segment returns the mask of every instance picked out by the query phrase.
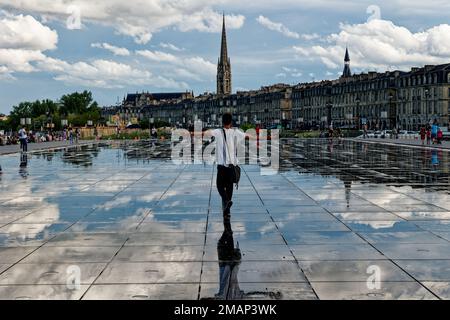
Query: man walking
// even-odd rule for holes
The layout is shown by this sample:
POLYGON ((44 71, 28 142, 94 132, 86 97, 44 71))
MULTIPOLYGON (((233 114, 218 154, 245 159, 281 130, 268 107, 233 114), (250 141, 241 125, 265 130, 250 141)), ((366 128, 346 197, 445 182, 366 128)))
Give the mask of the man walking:
POLYGON ((222 207, 224 219, 230 219, 230 209, 233 204, 232 200, 233 192, 233 183, 234 169, 232 166, 238 165, 237 152, 237 146, 239 142, 245 139, 245 134, 240 130, 232 128, 232 115, 228 113, 223 115, 222 120, 223 128, 219 129, 213 130, 212 134, 215 138, 216 144, 217 179, 216 182, 217 188, 222 200, 222 207))

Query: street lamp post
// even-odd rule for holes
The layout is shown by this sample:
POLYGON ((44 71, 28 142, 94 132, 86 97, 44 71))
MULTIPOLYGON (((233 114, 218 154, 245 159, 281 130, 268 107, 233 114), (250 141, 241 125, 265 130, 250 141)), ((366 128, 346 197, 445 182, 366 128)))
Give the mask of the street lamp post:
POLYGON ((360 103, 361 101, 359 97, 357 97, 356 100, 357 108, 355 114, 357 114, 358 119, 356 120, 358 121, 357 126, 358 130, 362 129, 361 128, 361 120, 360 103))
POLYGON ((203 127, 205 127, 205 118, 206 110, 206 106, 207 105, 203 104, 203 113, 202 120, 203 124, 202 122, 203 127))
POLYGON ((431 115, 429 111, 428 100, 429 90, 427 89, 426 88, 424 92, 425 96, 425 108, 426 116, 426 120, 428 123, 431 119, 431 115))
POLYGON ((327 110, 326 108, 326 116, 327 120, 326 121, 327 127, 330 127, 332 123, 332 103, 330 102, 328 102, 326 106, 327 110))
POLYGON ((388 127, 392 130, 395 125, 395 123, 390 123, 392 119, 392 111, 393 107, 392 105, 393 95, 391 92, 389 95, 389 102, 388 111, 389 115, 387 114, 385 114, 389 117, 387 117, 388 127))

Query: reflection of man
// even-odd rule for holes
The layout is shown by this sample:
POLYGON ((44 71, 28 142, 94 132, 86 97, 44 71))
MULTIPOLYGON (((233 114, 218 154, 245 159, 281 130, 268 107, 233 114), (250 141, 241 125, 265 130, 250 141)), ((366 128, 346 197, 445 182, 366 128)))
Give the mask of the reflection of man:
POLYGON ((230 216, 230 209, 233 203, 232 201, 233 191, 233 181, 234 169, 229 166, 238 164, 237 153, 237 144, 245 138, 245 135, 242 131, 232 128, 232 115, 228 113, 223 115, 222 120, 223 128, 214 130, 213 130, 211 135, 215 137, 216 145, 217 178, 216 182, 218 191, 222 199, 222 208, 224 216, 230 216))
POLYGON ((283 296, 281 292, 268 291, 267 289, 260 291, 245 292, 241 289, 239 284, 238 275, 242 259, 242 255, 238 245, 235 247, 232 233, 225 230, 217 245, 217 250, 219 262, 219 292, 212 298, 205 297, 204 299, 235 300, 260 299, 263 297, 267 297, 278 300, 282 298, 283 296))
POLYGON ((219 241, 217 246, 219 262, 219 281, 220 285, 218 294, 216 294, 216 298, 225 300, 234 299, 242 299, 244 292, 240 290, 238 279, 239 266, 241 262, 241 252, 239 248, 234 248, 234 241, 232 233, 225 231, 219 241))
POLYGON ((23 178, 27 178, 28 174, 27 170, 27 166, 28 162, 27 155, 26 153, 22 153, 20 157, 19 173, 23 178))

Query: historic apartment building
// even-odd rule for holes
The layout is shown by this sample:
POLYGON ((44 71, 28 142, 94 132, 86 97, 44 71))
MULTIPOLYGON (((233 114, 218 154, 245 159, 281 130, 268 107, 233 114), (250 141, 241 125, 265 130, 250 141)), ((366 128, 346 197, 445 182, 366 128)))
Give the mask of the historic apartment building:
POLYGON ((324 128, 331 126, 345 128, 360 128, 365 124, 371 129, 390 129, 395 127, 405 130, 418 130, 420 126, 435 120, 443 127, 449 127, 450 97, 450 64, 412 68, 410 72, 390 71, 383 73, 371 72, 352 75, 350 66, 351 62, 348 48, 345 53, 343 74, 339 79, 305 83, 292 86, 285 84, 278 84, 251 91, 232 93, 232 77, 230 60, 228 53, 225 19, 223 19, 221 46, 217 69, 217 90, 215 94, 208 93, 195 97, 192 92, 167 93, 142 93, 128 94, 119 106, 107 107, 103 109, 103 115, 110 120, 110 124, 120 124, 125 125, 146 119, 151 122, 162 121, 173 126, 190 127, 197 120, 202 120, 207 127, 214 127, 220 125, 221 115, 226 112, 233 113, 237 125, 252 124, 268 128, 278 126, 297 129, 324 128))
POLYGON ((350 58, 347 50, 345 57, 345 67, 342 77, 336 80, 300 84, 294 87, 292 95, 293 103, 293 127, 310 126, 324 127, 332 123, 336 127, 360 127, 366 123, 370 129, 400 128, 406 130, 418 130, 420 126, 436 119, 441 126, 448 127, 449 123, 450 101, 450 64, 434 66, 428 65, 422 68, 412 68, 410 72, 396 71, 390 71, 383 73, 373 72, 351 75, 350 70, 350 58))

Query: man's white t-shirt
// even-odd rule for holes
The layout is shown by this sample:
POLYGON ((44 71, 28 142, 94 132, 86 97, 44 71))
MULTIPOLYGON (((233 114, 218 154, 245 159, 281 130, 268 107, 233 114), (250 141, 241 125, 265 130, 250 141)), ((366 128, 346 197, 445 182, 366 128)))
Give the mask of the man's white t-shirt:
POLYGON ((27 137, 27 136, 26 132, 23 128, 19 130, 19 137, 22 139, 26 139, 27 137))
POLYGON ((230 164, 238 165, 238 160, 236 156, 237 151, 237 147, 245 138, 245 133, 239 129, 231 128, 229 129, 224 129, 226 134, 227 149, 223 147, 225 147, 224 140, 223 129, 216 129, 212 131, 212 136, 216 137, 215 138, 216 144, 216 164, 221 165, 227 166, 230 164))

